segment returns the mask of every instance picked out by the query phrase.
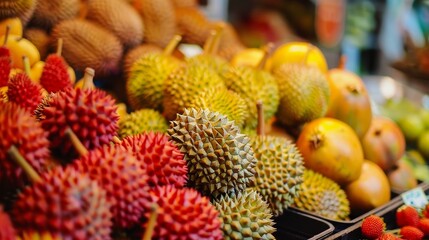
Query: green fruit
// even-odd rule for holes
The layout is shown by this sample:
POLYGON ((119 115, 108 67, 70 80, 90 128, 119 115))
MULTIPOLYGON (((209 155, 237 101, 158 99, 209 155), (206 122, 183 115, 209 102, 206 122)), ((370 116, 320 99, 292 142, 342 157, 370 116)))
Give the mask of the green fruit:
POLYGON ((409 114, 411 115, 407 115, 399 120, 398 124, 402 131, 407 141, 413 141, 417 140, 420 134, 422 134, 425 128, 425 125, 423 121, 418 114, 409 114))
POLYGON ((236 93, 226 89, 218 89, 220 90, 213 89, 209 89, 203 92, 190 103, 190 107, 197 109, 208 109, 213 112, 218 112, 226 116, 229 120, 234 121, 236 125, 240 127, 243 125, 244 121, 248 114, 247 111, 247 107, 245 101, 236 93))
POLYGON ((294 205, 299 208, 306 210, 330 219, 339 220, 343 220, 347 219, 350 213, 350 206, 346 194, 337 183, 322 175, 311 170, 307 169, 304 173, 304 180, 300 188, 299 196, 294 198, 294 205))
POLYGON ((273 76, 268 72, 244 66, 232 68, 224 74, 225 83, 229 89, 239 94, 246 102, 249 114, 248 118, 245 121, 245 126, 251 128, 256 128, 257 124, 257 109, 256 104, 258 100, 262 101, 264 108, 264 119, 266 121, 275 115, 279 102, 279 92, 277 84, 273 76))
POLYGON ((145 55, 137 60, 132 66, 126 85, 127 95, 130 104, 133 109, 136 110, 144 108, 151 108, 162 111, 162 107, 164 94, 164 84, 169 74, 180 66, 179 65, 178 61, 169 56, 157 53, 153 53, 145 55))
POLYGON ((424 124, 426 129, 429 129, 429 109, 421 109, 419 113, 420 117, 422 120, 424 124))
POLYGON ((255 181, 249 186, 258 191, 269 205, 274 215, 281 215, 285 209, 293 203, 293 199, 297 196, 301 184, 303 180, 304 168, 304 164, 302 156, 294 144, 284 138, 267 136, 259 136, 252 138, 252 146, 254 150, 255 156, 258 161, 256 165, 256 170, 255 181))
POLYGON ((429 129, 428 131, 424 131, 418 138, 417 145, 419 151, 425 158, 429 158, 429 129))
POLYGON ((120 137, 124 138, 128 136, 136 135, 142 133, 151 131, 154 132, 164 132, 168 129, 168 125, 165 118, 158 112, 152 109, 141 109, 125 116, 124 118, 119 121, 119 128, 118 132, 120 137))
POLYGON ((318 68, 301 64, 284 64, 274 70, 273 74, 278 83, 280 96, 280 103, 277 114, 278 121, 288 126, 296 126, 324 116, 326 113, 328 108, 330 93, 329 84, 325 76, 318 68))
POLYGON ((171 73, 165 82, 164 89, 164 99, 163 103, 164 109, 164 115, 168 121, 175 119, 177 113, 183 113, 184 109, 190 106, 194 98, 200 94, 203 90, 213 89, 217 90, 225 88, 222 78, 212 69, 205 65, 192 64, 177 69, 171 73))
POLYGON ((275 231, 274 224, 270 210, 268 205, 256 191, 251 190, 247 190, 235 197, 226 196, 213 203, 220 214, 220 217, 223 221, 222 228, 224 235, 224 239, 228 240, 233 239, 275 239, 272 233, 275 231))
POLYGON ((183 114, 177 114, 176 121, 171 121, 168 133, 173 141, 178 147, 183 154, 188 166, 188 186, 195 188, 205 195, 210 196, 215 198, 225 194, 234 195, 246 189, 247 185, 253 180, 255 172, 254 167, 256 162, 249 138, 240 132, 239 128, 231 121, 221 114, 207 110, 196 110, 192 108, 190 109, 185 109, 183 114))

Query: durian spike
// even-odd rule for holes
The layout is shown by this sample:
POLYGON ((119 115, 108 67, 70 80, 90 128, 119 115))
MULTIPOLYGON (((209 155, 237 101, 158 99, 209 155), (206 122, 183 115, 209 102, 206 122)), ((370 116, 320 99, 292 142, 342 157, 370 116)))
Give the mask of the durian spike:
POLYGON ((214 39, 216 35, 216 30, 211 30, 209 36, 206 40, 204 44, 203 51, 204 54, 210 54, 210 50, 212 47, 214 39))
POLYGON ((11 29, 10 25, 7 25, 6 28, 4 40, 3 45, 4 47, 7 43, 10 32, 10 27, 11 29))
POLYGON ((215 27, 215 31, 216 33, 212 43, 211 44, 208 54, 214 55, 218 53, 218 50, 220 45, 220 41, 224 31, 225 27, 225 23, 217 23, 215 27))
POLYGON ((115 136, 112 138, 112 142, 118 144, 122 143, 121 142, 121 140, 116 136, 115 136))
POLYGON ((257 108, 258 120, 257 131, 257 135, 262 136, 264 136, 265 132, 265 128, 264 113, 263 104, 262 100, 258 100, 256 104, 257 108))
POLYGON ((65 134, 67 138, 68 137, 74 147, 81 157, 87 155, 88 151, 70 127, 69 127, 65 130, 65 134))
POLYGON ((30 64, 29 58, 27 56, 23 56, 22 59, 24 68, 24 72, 28 75, 26 76, 30 76, 31 69, 30 64))
POLYGON ((148 240, 152 239, 153 232, 156 224, 156 220, 158 215, 158 205, 154 203, 154 204, 151 205, 151 212, 146 229, 143 235, 143 236, 142 240, 148 240))
POLYGON ((20 153, 18 149, 17 149, 15 145, 12 145, 8 150, 7 152, 8 156, 16 162, 24 171, 28 176, 32 182, 42 181, 40 176, 34 169, 26 160, 20 153))
POLYGON ((62 52, 63 44, 63 40, 62 38, 58 38, 57 48, 56 53, 58 56, 61 56, 62 52))
POLYGON ((166 55, 171 55, 174 50, 177 46, 181 40, 182 38, 183 37, 179 35, 175 35, 170 41, 163 51, 163 54, 166 55))
POLYGON ((341 55, 339 61, 338 65, 338 69, 340 69, 344 70, 345 68, 346 63, 347 61, 347 57, 345 55, 341 55))
POLYGON ((263 55, 260 61, 257 66, 257 69, 262 70, 263 70, 269 57, 272 50, 274 46, 275 45, 271 42, 269 42, 260 49, 263 51, 263 55))
POLYGON ((83 82, 83 84, 82 89, 85 90, 89 89, 90 90, 95 89, 95 85, 94 84, 93 79, 95 75, 95 70, 92 68, 87 67, 85 70, 85 72, 82 80, 83 82))

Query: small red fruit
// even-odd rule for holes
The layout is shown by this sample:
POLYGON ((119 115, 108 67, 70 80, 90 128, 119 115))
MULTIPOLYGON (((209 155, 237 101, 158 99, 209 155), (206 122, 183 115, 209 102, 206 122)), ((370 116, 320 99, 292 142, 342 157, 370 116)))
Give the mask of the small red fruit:
POLYGON ((400 207, 396 212, 396 221, 398 226, 401 227, 410 226, 417 227, 419 222, 419 215, 418 211, 414 208, 410 206, 402 206, 404 207, 400 207))
POLYGON ((411 226, 405 226, 400 229, 400 234, 402 237, 403 238, 409 240, 419 240, 423 239, 424 234, 422 231, 415 227, 411 226))
POLYGON ((383 233, 381 236, 376 239, 377 240, 397 240, 398 238, 394 235, 391 233, 383 233))
POLYGON ((385 229, 385 225, 384 220, 380 217, 375 215, 371 215, 367 217, 362 221, 361 230, 362 234, 366 237, 370 239, 376 239, 382 236, 383 233, 385 229))
POLYGON ((424 217, 419 220, 418 228, 427 236, 429 236, 429 218, 426 218, 424 217))
POLYGON ((427 204, 423 210, 422 213, 424 217, 429 218, 429 204, 427 204))

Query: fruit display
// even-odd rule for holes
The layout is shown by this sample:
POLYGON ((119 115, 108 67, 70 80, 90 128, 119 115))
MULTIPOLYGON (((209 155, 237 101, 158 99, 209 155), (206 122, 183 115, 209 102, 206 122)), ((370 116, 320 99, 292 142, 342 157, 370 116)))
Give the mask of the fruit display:
MULTIPOLYGON (((0 2, 0 193, 0 239, 40 240, 137 239, 275 239, 276 233, 284 233, 283 217, 292 212, 303 218, 324 219, 328 225, 336 221, 347 221, 389 204, 395 192, 404 192, 419 185, 416 177, 428 173, 413 166, 426 163, 423 157, 428 157, 429 113, 416 108, 417 118, 411 119, 399 116, 392 120, 375 113, 364 81, 358 76, 344 69, 344 61, 337 68, 329 69, 321 49, 308 42, 287 42, 273 49, 274 43, 266 43, 258 48, 245 48, 231 22, 209 20, 195 0, 58 0, 19 1, 0 2), (192 55, 186 50, 190 45, 201 51, 192 55), (413 145, 419 152, 410 150, 413 145)), ((366 218, 372 221, 364 234, 369 239, 388 234, 379 218, 366 218)), ((401 223, 401 235, 416 234, 416 227, 426 235, 428 219, 419 219, 417 223, 401 223)))

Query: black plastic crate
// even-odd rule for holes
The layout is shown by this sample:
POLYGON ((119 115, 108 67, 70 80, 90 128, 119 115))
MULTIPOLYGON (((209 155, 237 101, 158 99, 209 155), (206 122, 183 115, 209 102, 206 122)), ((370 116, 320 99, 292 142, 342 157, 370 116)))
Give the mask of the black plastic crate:
POLYGON ((334 226, 330 223, 324 220, 312 216, 288 209, 286 209, 282 215, 275 218, 275 226, 277 230, 274 234, 276 239, 299 240, 309 239, 310 240, 322 239, 330 234, 334 231, 334 226))

